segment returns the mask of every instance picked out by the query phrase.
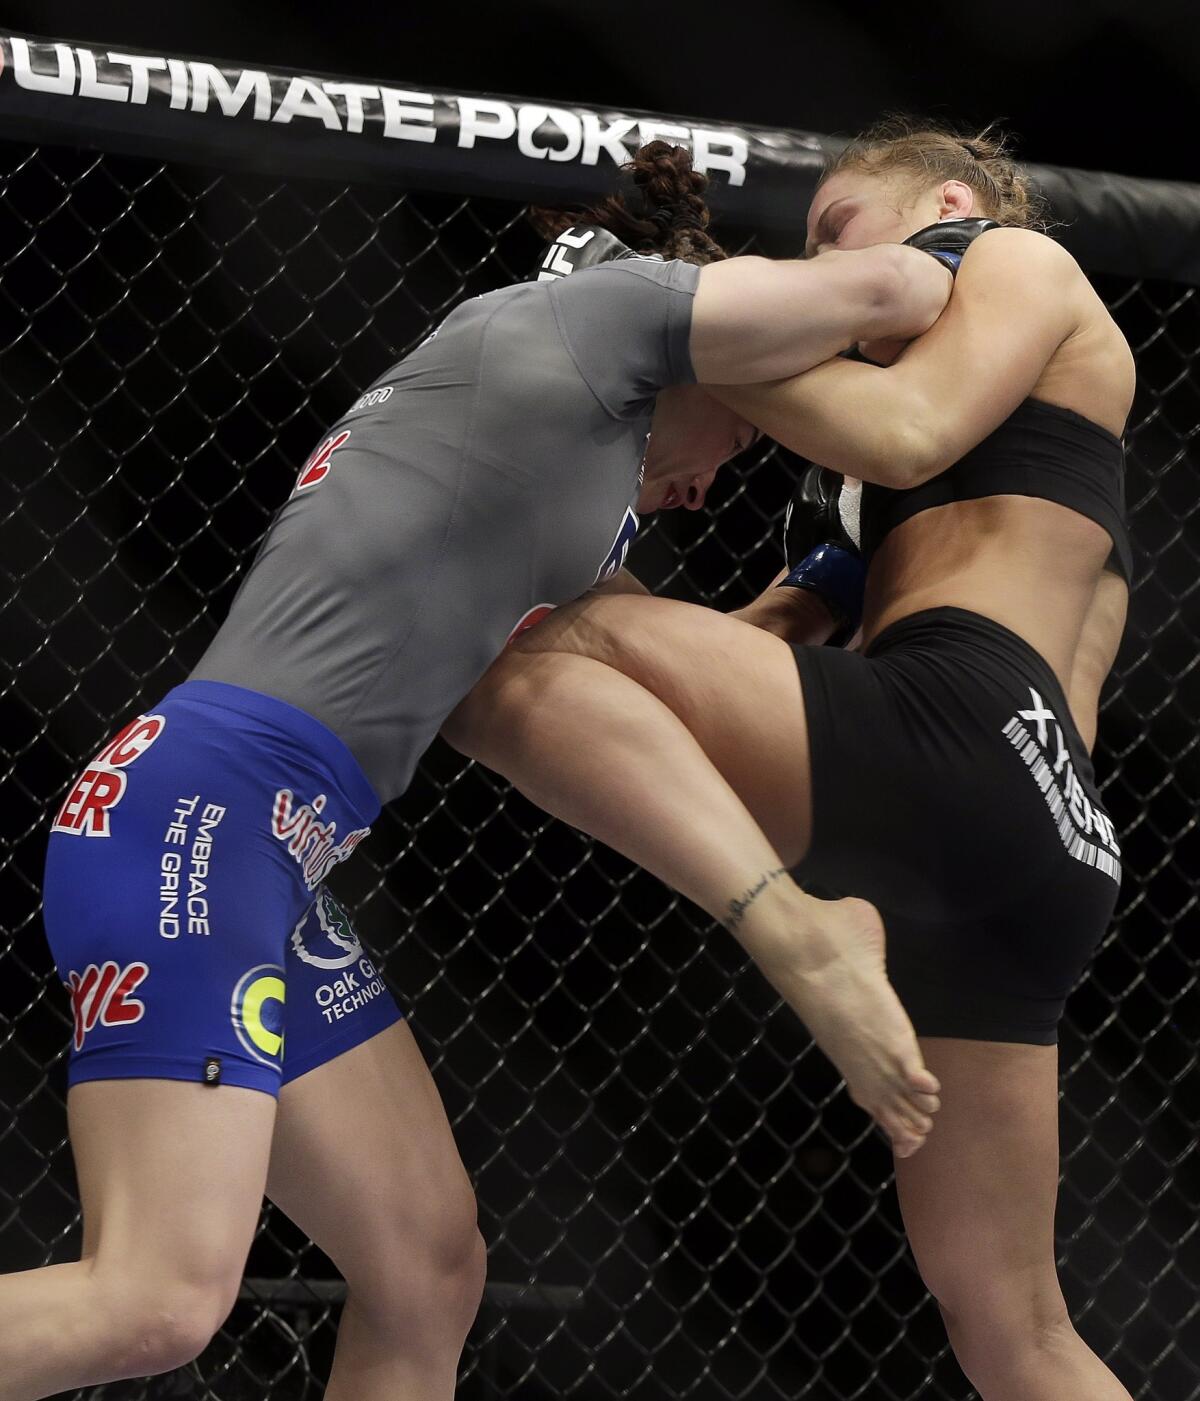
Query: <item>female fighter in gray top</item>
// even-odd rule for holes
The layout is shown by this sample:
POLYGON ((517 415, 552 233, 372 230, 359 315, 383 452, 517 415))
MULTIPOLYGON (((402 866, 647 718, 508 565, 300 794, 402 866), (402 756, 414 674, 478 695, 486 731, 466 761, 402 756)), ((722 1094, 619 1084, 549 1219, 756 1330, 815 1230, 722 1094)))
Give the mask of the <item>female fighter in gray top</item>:
MULTIPOLYGON (((195 676, 248 687, 286 701, 325 723, 350 748, 382 803, 400 794, 448 712, 485 670, 529 610, 573 599, 618 570, 637 527, 636 509, 656 395, 665 386, 695 382, 689 343, 700 268, 691 263, 640 257, 577 270, 567 278, 521 284, 467 302, 415 351, 385 372, 334 427, 306 467, 195 676)), ((715 463, 748 444, 754 429, 713 409, 720 433, 704 461, 715 463)))
MULTIPOLYGON (((379 803, 401 793, 429 739, 523 621, 606 580, 615 588, 638 511, 701 502, 717 468, 751 440, 751 425, 697 385, 769 382, 807 370, 856 341, 920 335, 936 320, 950 295, 950 273, 922 251, 891 245, 793 263, 725 257, 704 232, 703 183, 682 152, 656 143, 639 154, 620 236, 643 255, 586 268, 587 239, 565 232, 546 272, 575 272, 475 298, 364 394, 306 463, 223 627, 191 679, 115 738, 77 780, 56 820, 46 875, 47 931, 76 1016, 68 1112, 85 1219, 82 1261, 0 1278, 0 1401, 21 1401, 180 1365, 203 1348, 234 1302, 264 1189, 334 1260, 350 1286, 327 1401, 450 1401, 458 1355, 479 1300, 484 1258, 469 1185, 428 1073, 346 920, 318 882, 362 838, 379 803), (182 878, 206 912, 180 928, 177 898, 182 878)), ((788 878, 767 836, 680 724, 670 770, 706 830, 681 858, 677 842, 647 843, 642 864, 731 927, 903 1153, 915 1151, 929 1128, 938 1090, 883 969, 879 917, 864 901, 814 902, 788 878)), ((646 744, 636 711, 614 718, 633 753, 646 744)))

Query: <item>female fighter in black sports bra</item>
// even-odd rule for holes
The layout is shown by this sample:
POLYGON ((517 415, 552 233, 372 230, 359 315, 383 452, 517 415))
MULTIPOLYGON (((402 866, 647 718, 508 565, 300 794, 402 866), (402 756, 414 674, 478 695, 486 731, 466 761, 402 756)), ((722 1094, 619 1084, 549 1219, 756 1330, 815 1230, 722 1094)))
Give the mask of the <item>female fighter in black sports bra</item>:
POLYGON ((941 1085, 942 1108, 923 1151, 896 1164, 901 1203, 918 1266, 940 1305, 959 1361, 984 1401, 1128 1401, 1128 1392, 1074 1331, 1057 1281, 1053 1230, 1058 1178, 1056 1030, 1066 996, 1104 933, 1119 891, 1119 850, 1093 781, 1089 752, 1099 691, 1123 628, 1130 556, 1121 503, 1122 433, 1134 390, 1134 367, 1127 344, 1076 264, 1058 244, 1028 228, 1024 179, 988 136, 966 142, 937 129, 888 126, 853 143, 823 179, 809 215, 809 252, 903 240, 940 220, 988 216, 1012 226, 986 230, 966 249, 948 311, 911 347, 866 346, 872 365, 837 359, 791 381, 710 391, 783 444, 862 482, 862 540, 869 559, 861 653, 788 642, 828 637, 831 616, 813 592, 779 587, 736 617, 650 597, 595 597, 563 610, 519 641, 460 710, 448 735, 548 808, 634 858, 674 841, 685 850, 706 814, 688 808, 678 726, 698 745, 686 764, 712 764, 742 799, 800 880, 872 900, 884 918, 887 967, 941 1085))

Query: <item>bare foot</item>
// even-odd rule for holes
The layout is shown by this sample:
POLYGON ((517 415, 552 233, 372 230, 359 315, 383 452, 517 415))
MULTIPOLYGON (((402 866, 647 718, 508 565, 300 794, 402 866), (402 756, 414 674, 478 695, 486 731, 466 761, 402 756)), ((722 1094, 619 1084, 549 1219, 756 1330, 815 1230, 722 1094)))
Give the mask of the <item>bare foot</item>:
POLYGON ((878 910, 865 900, 850 898, 822 903, 820 934, 823 957, 792 980, 785 994, 809 1028, 816 1042, 845 1079, 851 1098, 873 1118, 888 1136, 898 1157, 909 1157, 919 1149, 933 1126, 932 1115, 939 1109, 939 1082, 925 1067, 910 1020, 885 974, 885 932, 878 910))

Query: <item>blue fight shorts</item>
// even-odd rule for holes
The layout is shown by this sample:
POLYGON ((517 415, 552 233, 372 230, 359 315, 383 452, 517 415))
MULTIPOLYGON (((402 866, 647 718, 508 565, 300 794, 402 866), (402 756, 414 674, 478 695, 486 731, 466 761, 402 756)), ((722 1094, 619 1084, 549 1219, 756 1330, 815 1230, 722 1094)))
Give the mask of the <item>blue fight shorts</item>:
POLYGON ((188 681, 114 737, 73 783, 52 827, 44 887, 45 923, 56 964, 69 993, 74 1025, 68 1083, 99 1079, 154 1078, 240 1086, 277 1094, 280 1085, 325 1063, 401 1019, 401 1013, 363 949, 347 916, 321 883, 361 843, 380 803, 350 752, 327 728, 303 711, 252 691, 218 682, 188 681))

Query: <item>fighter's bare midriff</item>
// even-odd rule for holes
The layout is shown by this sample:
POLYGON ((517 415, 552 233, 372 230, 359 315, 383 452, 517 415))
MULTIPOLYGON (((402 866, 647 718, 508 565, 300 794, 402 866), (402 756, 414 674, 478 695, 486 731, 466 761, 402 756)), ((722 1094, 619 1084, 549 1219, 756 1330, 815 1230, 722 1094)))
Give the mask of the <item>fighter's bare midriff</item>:
MULTIPOLYGON (((1039 498, 1003 495, 956 502, 926 510, 892 530, 875 555, 867 592, 863 629, 864 645, 891 624, 925 608, 955 606, 987 616, 1025 639, 1048 663, 1067 691, 1090 608, 1114 541, 1099 524, 1064 506, 1039 498)), ((1116 436, 1122 434, 1133 391, 1132 361, 1126 343, 1093 289, 1080 277, 1077 329, 1057 348, 1034 388, 1032 398, 1073 411, 1116 436)))
POLYGON ((1023 638, 1046 660, 1066 690, 1085 619, 1113 541, 1102 527, 1069 508, 1044 500, 1018 496, 998 496, 947 504, 924 511, 893 530, 876 553, 868 585, 863 631, 865 644, 896 621, 927 608, 953 606, 987 616, 1023 638))

